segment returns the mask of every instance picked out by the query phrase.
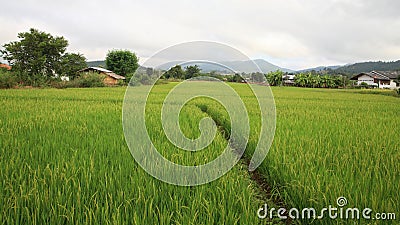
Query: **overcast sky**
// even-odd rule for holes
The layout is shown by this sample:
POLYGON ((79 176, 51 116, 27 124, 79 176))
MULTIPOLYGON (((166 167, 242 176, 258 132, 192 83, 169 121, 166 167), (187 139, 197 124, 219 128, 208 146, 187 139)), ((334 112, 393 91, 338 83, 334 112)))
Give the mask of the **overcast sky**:
POLYGON ((128 49, 134 51, 142 61, 164 48, 184 42, 198 40, 215 41, 229 45, 243 52, 253 59, 262 58, 279 66, 294 69, 300 69, 317 66, 343 64, 361 61, 379 60, 390 61, 400 59, 400 0, 324 0, 248 1, 240 0, 221 1, 215 0, 191 1, 163 1, 159 0, 133 1, 114 0, 110 1, 40 0, 17 0, 2 3, 0 18, 0 45, 16 39, 18 32, 27 31, 32 27, 58 36, 63 35, 69 42, 68 51, 82 53, 90 60, 103 60, 109 49, 128 49))

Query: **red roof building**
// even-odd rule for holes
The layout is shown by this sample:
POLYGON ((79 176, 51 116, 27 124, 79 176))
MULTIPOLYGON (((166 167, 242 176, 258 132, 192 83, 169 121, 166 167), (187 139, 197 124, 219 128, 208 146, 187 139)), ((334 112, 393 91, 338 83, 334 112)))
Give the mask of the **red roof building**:
POLYGON ((1 62, 0 67, 0 68, 4 68, 8 70, 11 70, 12 67, 6 64, 2 64, 1 62))

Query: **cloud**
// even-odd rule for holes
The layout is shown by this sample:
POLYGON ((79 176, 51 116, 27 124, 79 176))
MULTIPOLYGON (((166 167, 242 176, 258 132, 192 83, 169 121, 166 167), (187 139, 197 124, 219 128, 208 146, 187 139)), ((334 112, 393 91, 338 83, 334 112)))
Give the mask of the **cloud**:
POLYGON ((147 58, 166 47, 187 41, 200 40, 216 41, 235 47, 252 57, 262 57, 281 66, 295 69, 328 64, 342 64, 367 60, 397 60, 400 43, 400 33, 396 31, 400 26, 400 15, 397 11, 400 6, 400 2, 396 0, 329 0, 325 1, 311 0, 265 1, 234 1, 208 0, 195 2, 189 1, 162 1, 158 0, 138 1, 126 1, 122 0, 112 1, 51 1, 47 0, 41 1, 22 0, 7 2, 7 8, 0 16, 0 43, 4 44, 15 39, 18 32, 25 31, 32 27, 57 35, 62 35, 70 41, 69 51, 82 53, 89 59, 103 59, 109 49, 129 49, 135 52, 142 58, 147 58))

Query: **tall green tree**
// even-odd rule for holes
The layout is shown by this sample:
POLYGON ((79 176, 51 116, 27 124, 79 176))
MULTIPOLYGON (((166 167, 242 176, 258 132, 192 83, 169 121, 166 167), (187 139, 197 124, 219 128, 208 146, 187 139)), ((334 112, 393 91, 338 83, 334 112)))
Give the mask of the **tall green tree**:
POLYGON ((307 78, 306 74, 302 73, 300 73, 296 75, 294 79, 294 82, 296 86, 305 87, 306 87, 307 83, 307 78))
POLYGON ((279 70, 275 71, 272 71, 266 74, 266 78, 269 84, 269 85, 273 86, 277 86, 282 84, 283 78, 283 72, 279 70))
POLYGON ((177 66, 172 67, 162 75, 166 79, 174 78, 177 79, 184 79, 185 77, 185 73, 180 65, 175 65, 177 66))
POLYGON ((198 65, 190 65, 192 66, 187 66, 185 69, 185 79, 189 79, 200 75, 201 70, 198 65))
POLYGON ((59 71, 61 66, 60 64, 61 58, 65 51, 68 45, 68 41, 63 38, 65 37, 55 37, 50 34, 31 28, 29 32, 22 32, 17 35, 20 40, 11 42, 3 45, 4 50, 1 50, 2 56, 12 66, 12 70, 16 72, 20 77, 23 80, 48 79, 52 77, 59 71))
POLYGON ((265 81, 265 77, 263 73, 259 72, 254 72, 256 73, 251 73, 251 76, 250 77, 252 82, 261 82, 265 81))
POLYGON ((228 79, 229 82, 234 82, 241 83, 245 82, 245 81, 241 75, 237 73, 236 72, 233 76, 229 76, 228 79))
POLYGON ((86 58, 82 55, 78 53, 67 53, 62 56, 61 61, 61 66, 60 75, 69 77, 71 79, 75 79, 78 75, 78 71, 86 67, 86 58))
POLYGON ((137 70, 139 66, 138 61, 139 60, 135 53, 132 52, 128 50, 111 50, 113 51, 109 51, 106 57, 106 68, 120 75, 125 76, 128 74, 133 74, 137 70))
POLYGON ((321 83, 322 79, 321 81, 321 76, 319 75, 311 75, 310 79, 310 83, 311 87, 315 88, 320 87, 321 83))

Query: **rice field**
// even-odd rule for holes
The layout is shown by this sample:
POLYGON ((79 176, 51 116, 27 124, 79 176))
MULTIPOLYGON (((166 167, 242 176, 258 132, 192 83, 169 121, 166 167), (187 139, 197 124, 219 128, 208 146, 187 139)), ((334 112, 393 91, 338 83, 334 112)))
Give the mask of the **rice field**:
MULTIPOLYGON (((176 186, 159 181, 148 174, 135 162, 126 144, 122 126, 122 105, 126 88, 121 88, 63 89, 0 90, 0 159, 0 220, 2 224, 278 224, 288 222, 277 219, 261 219, 257 217, 257 210, 266 203, 270 206, 281 207, 282 202, 276 202, 276 198, 282 199, 284 207, 313 207, 317 209, 335 205, 338 197, 345 196, 349 207, 370 208, 375 212, 394 212, 399 218, 400 200, 400 144, 399 140, 400 128, 400 98, 371 94, 361 94, 357 91, 279 87, 272 89, 275 99, 277 116, 275 137, 268 156, 256 171, 271 188, 269 193, 265 193, 247 170, 247 163, 240 162, 224 176, 208 184, 191 187, 176 186)), ((219 126, 215 138, 207 148, 197 153, 186 152, 180 153, 166 138, 163 132, 159 114, 163 98, 176 83, 155 86, 146 111, 146 122, 150 137, 163 155, 171 161, 184 165, 199 165, 216 158, 227 144, 230 125, 226 112, 217 102, 204 98, 199 98, 189 102, 182 110, 179 118, 180 126, 187 137, 194 138, 199 136, 198 122, 205 117, 212 117, 219 126)), ((250 137, 244 158, 250 158, 257 142, 260 117, 248 88, 242 84, 230 84, 245 100, 250 118, 250 137)), ((290 223, 313 224, 398 224, 399 219, 391 221, 365 220, 294 220, 290 223)))

